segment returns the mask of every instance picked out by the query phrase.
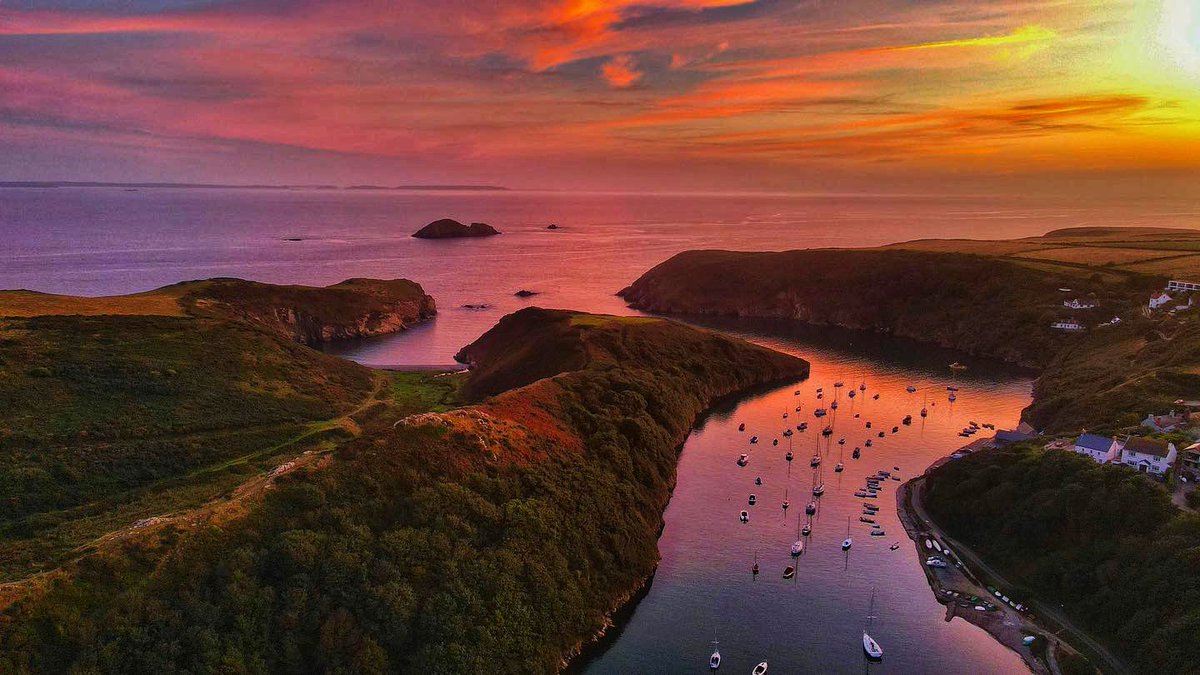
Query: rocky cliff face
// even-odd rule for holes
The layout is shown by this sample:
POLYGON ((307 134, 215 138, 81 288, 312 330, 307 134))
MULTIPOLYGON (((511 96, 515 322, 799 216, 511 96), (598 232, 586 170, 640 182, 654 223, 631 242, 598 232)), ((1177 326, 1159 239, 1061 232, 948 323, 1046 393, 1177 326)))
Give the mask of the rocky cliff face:
POLYGON ((200 283, 185 299, 190 312, 202 315, 211 314, 256 325, 304 344, 313 345, 334 340, 368 337, 398 332, 436 316, 436 303, 418 284, 404 279, 391 280, 351 279, 328 287, 276 286, 235 279, 219 279, 200 283))
POLYGON ((268 325, 275 324, 275 328, 288 333, 294 340, 310 346, 337 340, 369 337, 400 332, 436 316, 435 302, 431 296, 425 296, 422 300, 396 302, 379 309, 349 320, 331 322, 297 307, 282 307, 274 309, 273 320, 263 320, 267 317, 246 317, 253 321, 268 325))

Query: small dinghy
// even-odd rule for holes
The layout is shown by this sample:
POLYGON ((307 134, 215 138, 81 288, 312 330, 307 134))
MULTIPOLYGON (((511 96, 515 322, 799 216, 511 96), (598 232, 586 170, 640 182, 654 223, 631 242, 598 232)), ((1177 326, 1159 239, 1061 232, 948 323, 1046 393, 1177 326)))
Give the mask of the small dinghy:
POLYGON ((821 462, 821 457, 818 455, 813 455, 810 460, 810 467, 817 467, 821 462))
POLYGON ((721 661, 721 656, 716 646, 718 642, 713 640, 714 651, 711 655, 709 661, 709 666, 710 670, 715 670, 719 669, 721 661))
POLYGON ((823 408, 818 408, 814 410, 814 416, 819 418, 825 416, 828 412, 823 408))
POLYGON ((764 661, 755 666, 752 672, 752 675, 765 675, 767 672, 768 666, 767 662, 764 661))
POLYGON ((788 462, 792 462, 794 458, 793 452, 789 451, 788 451, 785 456, 786 461, 788 462))
POLYGON ((794 432, 789 428, 784 431, 782 435, 785 437, 789 437, 793 436, 794 432))
POLYGON ((761 477, 756 477, 755 481, 755 485, 761 486, 762 485, 762 481, 761 477))
POLYGON ((745 423, 741 423, 738 428, 738 431, 745 431, 746 426, 745 423))
POLYGON ((740 521, 743 523, 748 523, 749 519, 749 515, 747 511, 743 510, 740 513, 740 521))
POLYGON ((801 531, 803 536, 807 537, 807 536, 811 535, 812 529, 810 524, 805 524, 801 531))
POLYGON ((923 407, 920 412, 920 416, 924 418, 928 416, 928 409, 923 407))
POLYGON ((739 457, 736 463, 740 466, 745 467, 748 463, 748 455, 744 453, 739 456, 739 457))
POLYGON ((852 458, 855 459, 859 459, 861 454, 861 449, 856 447, 853 451, 852 454, 852 458))
POLYGON ((856 395, 856 391, 851 389, 848 393, 848 397, 853 399, 856 395))
POLYGON ((902 424, 907 425, 911 425, 912 423, 912 417, 911 415, 907 415, 902 419, 902 424))
POLYGON ((830 407, 831 409, 835 410, 839 407, 838 400, 833 400, 835 401, 831 402, 830 407))
POLYGON ((826 426, 822 431, 822 435, 827 437, 832 436, 833 432, 833 431, 832 427, 826 426))
POLYGON ((873 400, 877 400, 880 398, 880 394, 877 393, 872 396, 873 400))
POLYGON ((867 439, 864 444, 867 447, 871 447, 873 444, 873 439, 867 439))
POLYGON ((788 565, 785 569, 783 573, 783 579, 790 579, 794 577, 795 573, 795 567, 788 565))
POLYGON ((755 444, 758 443, 758 435, 757 437, 756 435, 751 437, 750 442, 751 444, 755 444))
POLYGON ((805 511, 807 515, 815 515, 817 508, 815 502, 810 502, 805 506, 805 511))
POLYGON ((843 471, 844 471, 844 465, 840 462, 835 465, 834 471, 839 473, 843 471))
POLYGON ((825 489, 823 483, 820 483, 812 488, 812 492, 813 496, 819 497, 824 493, 825 489))
POLYGON ((909 393, 914 393, 918 390, 917 389, 916 387, 912 385, 908 385, 905 390, 909 393))
POLYGON ((749 505, 752 506, 756 504, 757 499, 756 495, 752 493, 752 494, 749 495, 748 502, 749 505))
POLYGON ((846 441, 846 437, 843 437, 839 438, 838 443, 840 445, 845 445, 846 441))
POLYGON ((779 442, 778 439, 773 439, 773 441, 772 445, 777 447, 779 442))
POLYGON ((888 548, 893 551, 897 550, 901 547, 899 543, 894 543, 888 548))
POLYGON ((872 428, 872 423, 871 421, 867 421, 865 424, 865 428, 869 429, 872 428))

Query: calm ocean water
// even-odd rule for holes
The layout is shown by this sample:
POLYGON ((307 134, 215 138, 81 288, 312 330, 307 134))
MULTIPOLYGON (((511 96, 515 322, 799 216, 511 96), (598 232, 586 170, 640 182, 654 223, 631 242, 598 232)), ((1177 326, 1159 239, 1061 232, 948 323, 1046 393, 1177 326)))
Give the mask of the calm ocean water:
MULTIPOLYGON (((406 333, 337 347, 336 352, 369 364, 441 365, 506 313, 530 304, 614 313, 629 312, 614 293, 670 254, 691 248, 768 249, 865 246, 925 237, 1013 238, 1078 225, 1196 226, 1196 203, 1137 204, 1133 207, 1046 201, 927 197, 476 193, 72 189, 0 191, 0 287, 92 295, 141 291, 187 279, 233 276, 278 283, 330 284, 352 276, 414 279, 436 298, 441 312, 435 321, 406 333), (426 222, 441 217, 490 222, 505 234, 483 240, 421 241, 408 236, 426 222), (528 301, 512 296, 520 288, 541 293, 528 301), (464 304, 490 304, 487 310, 463 309, 464 304)), ((1019 658, 961 619, 946 623, 895 516, 893 481, 879 500, 886 537, 872 538, 854 521, 855 545, 848 557, 839 550, 848 514, 856 522, 859 502, 851 496, 865 474, 898 465, 907 478, 962 443, 955 433, 971 419, 1011 426, 1029 397, 1028 375, 973 360, 956 404, 945 401, 949 362, 963 357, 903 342, 844 333, 742 323, 714 326, 807 358, 814 365, 808 381, 744 399, 710 415, 691 435, 680 458, 679 479, 660 544, 664 560, 651 589, 613 639, 579 668, 591 673, 672 673, 704 670, 711 640, 720 640, 726 671, 745 672, 765 658, 773 673, 886 671, 1003 673, 1024 671, 1019 658), (780 437, 783 428, 811 418, 817 386, 829 391, 835 379, 866 382, 879 401, 863 397, 838 411, 835 437, 847 436, 845 473, 833 474, 834 457, 826 459, 825 486, 809 547, 794 581, 779 578, 812 485, 807 460, 816 446, 812 432, 780 437), (865 420, 887 428, 919 410, 925 395, 937 403, 928 419, 876 443, 854 462, 849 450, 866 440, 865 420), (877 590, 880 621, 874 632, 887 652, 883 664, 865 665, 858 636, 872 588, 877 590), (763 437, 745 470, 733 464, 752 432, 763 437), (747 526, 736 520, 751 490, 761 498, 747 526), (754 582, 748 572, 756 551, 764 573, 754 582), (790 465, 781 456, 790 441, 798 459, 790 465), (779 508, 785 492, 793 505, 787 513, 779 508), (913 396, 903 390, 909 382, 922 389, 913 396)))

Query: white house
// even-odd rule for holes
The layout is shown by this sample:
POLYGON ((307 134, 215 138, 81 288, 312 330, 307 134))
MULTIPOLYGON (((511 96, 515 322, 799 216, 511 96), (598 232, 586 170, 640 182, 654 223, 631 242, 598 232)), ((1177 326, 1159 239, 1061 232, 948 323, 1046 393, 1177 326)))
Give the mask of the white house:
POLYGON ((1120 454, 1121 444, 1114 438, 1085 433, 1075 440, 1074 449, 1076 453, 1088 456, 1098 463, 1103 464, 1116 460, 1120 454))
POLYGON ((1089 309, 1094 308, 1098 305, 1090 300, 1072 299, 1074 300, 1064 301, 1063 305, 1068 308, 1075 309, 1089 309))
POLYGON ((1166 290, 1174 292, 1193 292, 1200 291, 1200 282, 1177 280, 1172 280, 1168 282, 1166 290))
POLYGON ((1171 296, 1164 292, 1160 291, 1155 291, 1150 297, 1148 308, 1152 310, 1158 309, 1168 304, 1172 300, 1171 296))
POLYGON ((1067 320, 1061 320, 1051 324, 1051 328, 1060 330, 1071 331, 1081 331, 1085 329, 1076 319, 1069 319, 1067 320))
POLYGON ((1173 465, 1177 456, 1177 449, 1173 443, 1152 439, 1135 437, 1127 440, 1121 450, 1121 463, 1141 472, 1157 476, 1163 476, 1173 465))

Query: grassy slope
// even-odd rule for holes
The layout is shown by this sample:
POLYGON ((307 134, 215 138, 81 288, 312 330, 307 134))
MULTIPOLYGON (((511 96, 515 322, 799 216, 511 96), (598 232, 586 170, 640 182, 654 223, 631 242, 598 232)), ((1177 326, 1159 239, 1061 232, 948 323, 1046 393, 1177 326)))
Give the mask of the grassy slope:
POLYGON ((1195 673, 1194 644, 1200 623, 1200 517, 1174 508, 1166 492, 1146 477, 1118 467, 1096 465, 1092 460, 1070 453, 1018 446, 980 453, 942 466, 929 476, 926 503, 939 524, 1001 568, 1010 579, 1018 579, 1031 591, 1064 605, 1067 612, 1123 651, 1138 672, 1195 673))
POLYGON ((475 399, 507 383, 516 388, 452 412, 404 417, 418 406, 443 407, 451 386, 434 378, 397 380, 389 404, 373 408, 358 420, 364 433, 341 446, 327 468, 290 475, 242 520, 183 536, 159 530, 117 551, 91 557, 75 569, 76 581, 8 609, 9 629, 0 638, 0 669, 42 671, 78 666, 111 673, 168 670, 383 672, 554 672, 562 657, 602 627, 604 615, 624 600, 655 567, 661 516, 673 480, 677 445, 709 399, 763 382, 803 375, 807 363, 735 340, 663 321, 634 321, 531 309, 510 316, 466 351, 478 364, 461 394, 475 399), (586 355, 549 378, 527 382, 531 362, 558 350, 586 355))
POLYGON ((368 370, 301 346, 277 326, 231 319, 235 315, 264 317, 280 307, 353 323, 356 312, 372 313, 381 304, 425 296, 412 282, 347 282, 331 288, 276 287, 233 280, 181 284, 145 294, 107 298, 78 298, 21 292, 0 292, 0 505, 0 582, 27 576, 70 557, 96 537, 140 518, 199 503, 231 488, 298 443, 311 446, 321 442, 329 424, 369 396, 377 378, 368 370), (361 295, 335 312, 326 308, 361 295))

